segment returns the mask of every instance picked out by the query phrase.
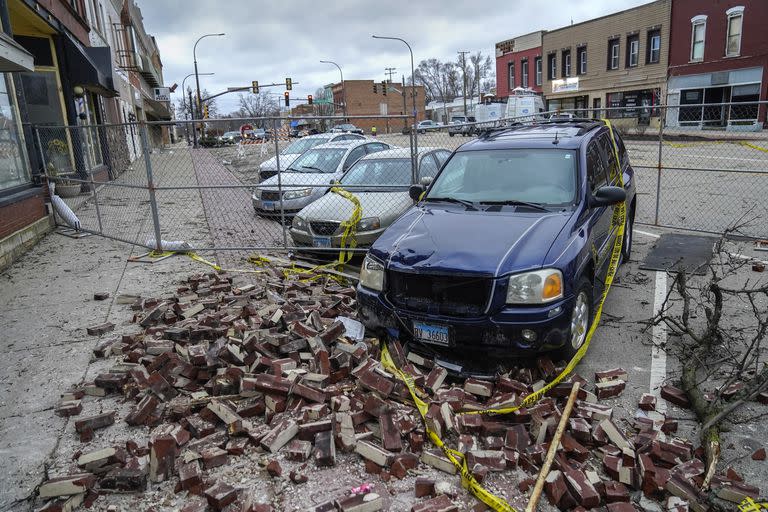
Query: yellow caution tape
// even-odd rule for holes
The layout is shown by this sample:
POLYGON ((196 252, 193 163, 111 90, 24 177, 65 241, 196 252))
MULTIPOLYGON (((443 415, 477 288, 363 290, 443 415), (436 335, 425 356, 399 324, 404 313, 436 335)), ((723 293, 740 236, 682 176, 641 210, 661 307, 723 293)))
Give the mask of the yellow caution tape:
POLYGON ((739 144, 743 146, 758 150, 758 151, 767 152, 768 154, 768 149, 763 147, 752 144, 745 141, 741 141, 739 144))
MULTIPOLYGON (((603 292, 591 326, 582 345, 560 374, 539 390, 525 397, 521 405, 514 407, 463 412, 458 414, 508 414, 527 406, 533 405, 572 371, 585 354, 600 320, 602 311, 606 298, 617 272, 622 249, 626 217, 626 202, 621 202, 614 210, 611 222, 611 229, 617 228, 617 234, 612 250, 610 263, 603 292)), ((486 490, 472 475, 462 453, 448 448, 439 436, 424 423, 426 431, 431 442, 440 448, 457 469, 461 477, 462 485, 481 501, 497 512, 516 512, 516 510, 504 500, 486 490)), ((392 358, 385 342, 381 348, 381 361, 384 368, 397 376, 405 383, 420 415, 424 421, 428 407, 427 403, 419 396, 419 392, 425 396, 423 392, 416 385, 413 378, 399 369, 392 358)), ((611 171, 611 184, 616 180, 623 188, 623 172, 612 125, 609 120, 603 120, 610 132, 616 164, 611 171)))

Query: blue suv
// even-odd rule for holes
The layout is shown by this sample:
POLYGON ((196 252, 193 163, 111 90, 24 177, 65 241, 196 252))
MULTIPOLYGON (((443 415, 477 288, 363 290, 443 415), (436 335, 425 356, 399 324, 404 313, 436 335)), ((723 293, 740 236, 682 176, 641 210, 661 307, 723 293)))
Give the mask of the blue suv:
POLYGON ((439 358, 442 365, 459 372, 470 371, 450 361, 529 355, 552 349, 568 360, 584 342, 604 285, 618 228, 612 221, 614 206, 625 201, 626 221, 621 260, 629 259, 636 200, 634 175, 621 137, 614 130, 615 152, 610 128, 597 120, 567 120, 490 130, 455 151, 426 190, 420 185, 411 186, 411 197, 418 202, 387 229, 370 250, 363 263, 358 287, 359 317, 368 329, 394 336, 409 343, 409 349, 439 358), (623 188, 619 186, 618 173, 623 172, 623 188))

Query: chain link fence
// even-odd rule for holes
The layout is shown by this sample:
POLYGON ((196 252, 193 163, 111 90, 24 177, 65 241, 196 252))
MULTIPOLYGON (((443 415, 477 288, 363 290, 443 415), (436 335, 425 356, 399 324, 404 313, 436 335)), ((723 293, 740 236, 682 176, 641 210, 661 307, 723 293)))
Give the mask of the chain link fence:
MULTIPOLYGON (((200 251, 215 250, 238 259, 243 251, 298 251, 309 255, 336 254, 342 245, 361 253, 413 203, 408 188, 415 183, 429 183, 453 150, 491 128, 561 119, 598 117, 610 119, 621 135, 636 175, 638 198, 635 222, 717 233, 739 223, 742 235, 768 238, 763 219, 767 218, 768 174, 768 136, 764 130, 765 103, 726 103, 713 105, 647 106, 544 112, 524 118, 486 120, 473 123, 411 128, 412 118, 400 116, 222 119, 191 122, 58 127, 37 127, 35 131, 49 181, 56 185, 56 192, 79 219, 80 230, 150 248, 187 247, 200 251)), ((67 224, 59 213, 57 223, 67 224)))

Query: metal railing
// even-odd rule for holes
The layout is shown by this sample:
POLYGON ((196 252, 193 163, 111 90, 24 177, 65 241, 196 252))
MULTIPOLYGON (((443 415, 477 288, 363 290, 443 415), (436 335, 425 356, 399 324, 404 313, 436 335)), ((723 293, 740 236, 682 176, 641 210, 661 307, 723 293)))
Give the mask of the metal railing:
MULTIPOLYGON (((693 122, 713 105, 655 106, 564 110, 519 118, 498 119, 419 130, 419 152, 414 159, 413 130, 398 127, 413 126, 411 118, 403 116, 373 116, 230 119, 88 126, 35 127, 35 135, 49 180, 57 185, 57 192, 78 217, 83 231, 150 248, 164 248, 160 241, 181 242, 198 251, 299 251, 316 254, 337 252, 345 225, 355 211, 355 203, 331 191, 336 185, 352 193, 360 202, 360 220, 355 227, 356 252, 364 252, 378 235, 413 203, 408 196, 409 185, 433 176, 449 153, 487 128, 541 122, 548 116, 608 117, 620 132, 634 170, 638 195, 635 221, 639 223, 718 233, 739 222, 743 236, 768 237, 764 219, 768 217, 768 134, 763 129, 766 103, 717 104, 723 117, 718 128, 693 122), (329 129, 340 123, 352 123, 364 133, 336 133, 334 146, 312 147, 317 142, 327 142, 329 129), (206 136, 197 150, 186 143, 186 133, 205 123, 206 136), (354 167, 364 167, 358 177, 346 172, 359 157, 365 158, 354 167), (242 126, 249 125, 254 129, 241 135, 242 126), (397 147, 396 154, 376 152, 397 147)), ((714 109, 706 111, 714 119, 714 109)))

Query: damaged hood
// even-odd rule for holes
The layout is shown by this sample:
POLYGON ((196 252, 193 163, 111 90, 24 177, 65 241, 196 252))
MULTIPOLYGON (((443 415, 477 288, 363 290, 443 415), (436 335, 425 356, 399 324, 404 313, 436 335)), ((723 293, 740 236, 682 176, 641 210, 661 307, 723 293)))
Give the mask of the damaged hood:
POLYGON ((518 271, 540 267, 552 244, 574 212, 516 212, 514 207, 504 208, 500 211, 467 211, 463 207, 423 205, 411 209, 388 228, 374 245, 372 254, 386 263, 388 268, 410 271, 435 272, 449 271, 478 275, 499 276, 518 271))

